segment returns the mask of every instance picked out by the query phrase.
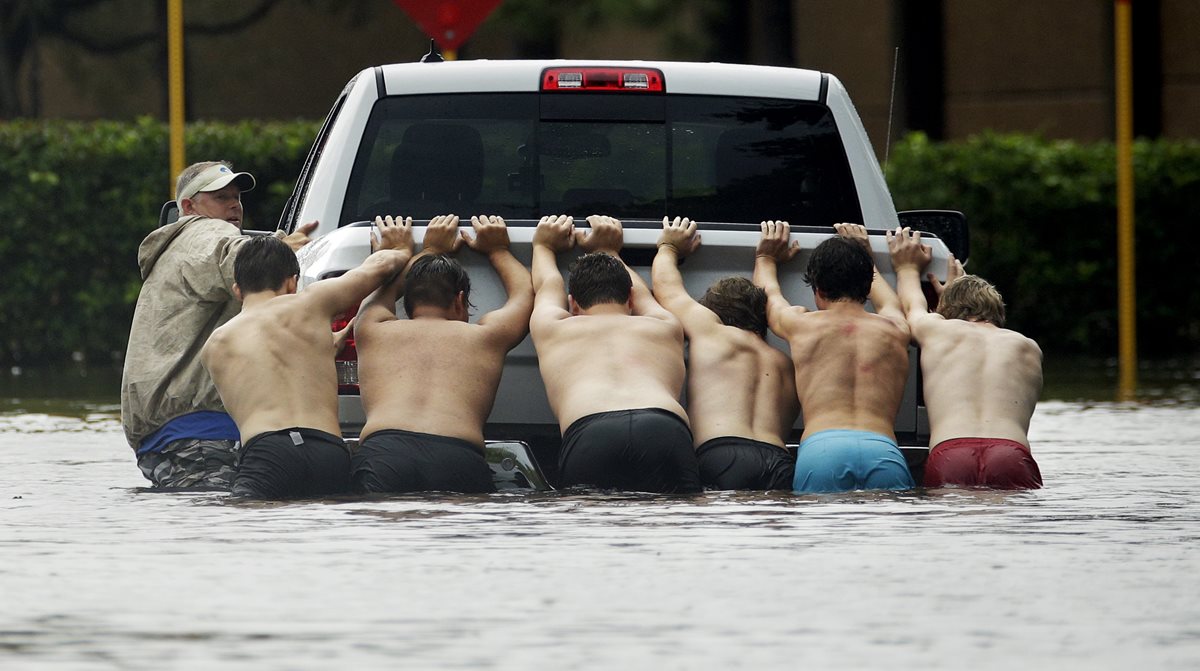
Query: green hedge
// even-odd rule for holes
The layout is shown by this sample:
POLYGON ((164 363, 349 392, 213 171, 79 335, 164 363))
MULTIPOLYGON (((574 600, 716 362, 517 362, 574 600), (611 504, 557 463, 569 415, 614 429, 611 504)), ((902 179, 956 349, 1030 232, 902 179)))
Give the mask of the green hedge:
MULTIPOLYGON (((135 249, 156 223, 159 207, 170 197, 166 125, 149 119, 132 123, 0 122, 0 327, 0 363, 6 366, 63 361, 78 355, 99 363, 121 358, 139 285, 135 249)), ((985 135, 958 143, 934 143, 919 134, 907 137, 890 152, 889 181, 899 209, 942 208, 966 211, 971 227, 972 257, 969 269, 993 280, 1008 299, 1011 325, 1035 337, 1048 350, 1106 355, 1115 351, 1115 162, 1113 145, 1049 141, 1018 135, 985 135)), ((1139 345, 1145 355, 1195 351, 1200 343, 1200 295, 1189 237, 1200 221, 1200 143, 1156 141, 1136 145, 1139 345)), ((188 160, 225 159, 255 175, 259 187, 245 198, 247 227, 272 229, 318 126, 315 121, 283 123, 195 124, 188 126, 188 160)))
MULTIPOLYGON (((961 142, 936 143, 914 133, 892 148, 887 178, 898 209, 957 209, 966 213, 970 227, 971 257, 968 270, 991 280, 1006 298, 1010 325, 1034 338, 1047 350, 1105 356, 1115 354, 1117 338, 1116 166, 1114 144, 1047 140, 1023 135, 984 134, 961 142)), ((1200 347, 1200 284, 1196 273, 1200 216, 1200 141, 1141 140, 1134 146, 1138 341, 1140 353, 1150 356, 1194 352, 1200 347)))
MULTIPOLYGON (((140 284, 136 258, 138 244, 156 225, 160 206, 174 195, 168 167, 168 134, 165 124, 146 119, 135 122, 100 122, 94 123, 17 121, 0 123, 0 309, 3 318, 0 357, 4 365, 61 361, 72 357, 95 361, 118 359, 123 355, 133 306, 140 284)), ((254 173, 258 188, 245 198, 247 228, 273 228, 318 126, 314 121, 282 123, 192 124, 187 129, 188 161, 229 159, 236 168, 254 173)))

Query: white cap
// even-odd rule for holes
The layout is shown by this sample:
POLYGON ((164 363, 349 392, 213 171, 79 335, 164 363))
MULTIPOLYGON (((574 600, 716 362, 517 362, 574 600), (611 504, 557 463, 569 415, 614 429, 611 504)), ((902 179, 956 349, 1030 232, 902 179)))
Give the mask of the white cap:
POLYGON ((223 164, 217 164, 204 169, 186 184, 182 188, 176 195, 176 201, 193 198, 197 193, 217 191, 232 183, 236 183, 242 192, 252 190, 256 184, 253 176, 245 172, 234 173, 231 169, 223 164))

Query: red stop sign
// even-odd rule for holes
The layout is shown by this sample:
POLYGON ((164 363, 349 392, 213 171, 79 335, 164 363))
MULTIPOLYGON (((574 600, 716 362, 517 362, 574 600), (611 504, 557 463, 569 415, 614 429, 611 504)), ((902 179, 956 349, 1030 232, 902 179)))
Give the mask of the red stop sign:
POLYGON ((395 4, 408 14, 425 34, 434 39, 442 50, 457 50, 499 4, 502 0, 393 0, 395 4))

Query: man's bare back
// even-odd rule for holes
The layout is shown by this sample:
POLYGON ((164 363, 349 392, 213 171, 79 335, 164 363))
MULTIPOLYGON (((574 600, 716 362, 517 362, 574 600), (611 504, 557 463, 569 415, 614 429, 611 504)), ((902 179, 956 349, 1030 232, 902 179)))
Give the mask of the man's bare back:
POLYGON ((306 426, 336 435, 340 434, 337 410, 337 377, 334 362, 335 345, 330 333, 329 316, 314 312, 309 302, 297 295, 277 296, 254 309, 245 310, 214 332, 203 349, 202 357, 220 391, 223 402, 237 425, 243 442, 259 434, 296 426, 306 426))
POLYGON ((677 415, 686 421, 687 416, 678 399, 685 375, 682 353, 683 339, 680 327, 652 317, 614 314, 591 314, 566 317, 556 324, 535 328, 539 365, 551 407, 563 431, 579 418, 601 412, 639 408, 661 408, 677 415))
POLYGON ((931 426, 931 444, 935 445, 949 439, 963 437, 984 437, 1009 439, 1028 446, 1028 427, 1042 387, 1042 352, 1034 341, 1014 331, 999 328, 989 323, 945 319, 932 312, 913 321, 913 336, 920 347, 925 399, 931 426))
POLYGON ((700 246, 695 222, 677 217, 673 222, 664 218, 664 229, 653 268, 654 292, 660 303, 681 321, 688 339, 688 412, 696 446, 720 437, 742 437, 783 448, 799 410, 792 361, 787 355, 769 344, 762 335, 742 327, 724 324, 715 312, 688 295, 677 263, 700 246))
MULTIPOLYGON (((552 247, 535 239, 534 280, 537 297, 531 328, 550 405, 563 431, 581 417, 601 412, 638 408, 662 408, 687 421, 687 415, 678 399, 685 376, 683 357, 683 331, 678 321, 656 303, 639 278, 633 286, 633 315, 626 304, 600 304, 581 314, 570 314, 564 301, 565 295, 552 247)), ((588 222, 596 221, 589 236, 579 236, 579 245, 589 251, 601 251, 615 255, 620 248, 621 228, 609 229, 594 216, 588 222)), ((567 247, 575 243, 574 222, 567 217, 545 218, 539 226, 538 235, 554 227, 558 235, 552 239, 567 247)))
MULTIPOLYGON (((763 238, 756 261, 755 282, 767 288, 769 299, 768 313, 774 332, 788 342, 795 367, 797 391, 804 414, 804 438, 830 429, 848 429, 872 432, 895 439, 894 424, 901 400, 908 367, 907 348, 909 333, 894 294, 877 272, 870 287, 870 297, 877 310, 876 314, 867 312, 862 303, 849 300, 826 300, 818 295, 818 311, 809 311, 801 306, 792 306, 782 297, 775 270, 776 263, 789 260, 800 250, 788 244, 789 228, 786 222, 764 222, 763 238)), ((839 235, 865 244, 866 230, 860 225, 837 224, 839 235)))
MULTIPOLYGON (((461 439, 484 448, 483 427, 493 406, 507 352, 524 338, 532 305, 532 291, 528 271, 508 252, 508 239, 502 218, 472 217, 476 235, 466 243, 493 262, 505 286, 509 300, 500 308, 484 316, 475 324, 459 320, 459 315, 421 305, 409 320, 395 319, 395 291, 381 293, 378 302, 364 308, 364 317, 356 328, 362 398, 366 415, 362 439, 380 430, 398 429, 461 439)), ((425 236, 425 251, 440 254, 456 251, 450 241, 458 239, 458 216, 446 216, 433 219, 425 236)))
POLYGON ((786 333, 795 367, 797 391, 804 414, 804 436, 831 429, 851 429, 869 431, 894 438, 894 421, 899 408, 908 371, 907 335, 892 319, 865 312, 860 304, 837 302, 815 312, 800 312, 795 307, 781 316, 781 331, 786 333))

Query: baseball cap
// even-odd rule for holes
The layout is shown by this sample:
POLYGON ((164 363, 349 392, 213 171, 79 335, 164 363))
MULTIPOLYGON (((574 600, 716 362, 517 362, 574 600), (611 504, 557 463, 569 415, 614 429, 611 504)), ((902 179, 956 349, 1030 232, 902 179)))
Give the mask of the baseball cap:
POLYGON ((182 187, 176 195, 177 201, 187 198, 193 198, 197 193, 215 191, 223 188, 231 183, 236 183, 242 192, 251 191, 255 186, 255 180, 251 174, 244 172, 234 172, 227 166, 223 164, 217 164, 204 169, 182 187))

